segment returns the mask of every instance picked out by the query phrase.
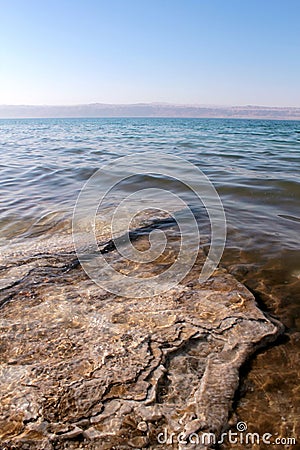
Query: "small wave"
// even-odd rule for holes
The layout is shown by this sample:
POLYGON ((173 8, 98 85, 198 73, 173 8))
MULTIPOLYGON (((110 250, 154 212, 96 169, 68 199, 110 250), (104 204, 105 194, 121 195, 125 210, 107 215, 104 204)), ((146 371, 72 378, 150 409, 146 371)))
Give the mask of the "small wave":
POLYGON ((300 222, 300 218, 288 215, 282 214, 278 214, 278 218, 279 217, 289 220, 296 222, 300 222))

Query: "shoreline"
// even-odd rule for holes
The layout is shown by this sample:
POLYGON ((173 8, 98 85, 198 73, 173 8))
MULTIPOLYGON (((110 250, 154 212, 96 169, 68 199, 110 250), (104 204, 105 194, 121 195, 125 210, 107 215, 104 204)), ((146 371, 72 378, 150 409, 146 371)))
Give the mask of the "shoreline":
MULTIPOLYGON (((196 432, 214 432, 217 436, 226 425, 234 397, 239 385, 239 369, 257 348, 275 340, 283 330, 279 322, 266 317, 257 307, 251 293, 224 269, 218 268, 211 279, 200 285, 197 280, 198 267, 203 263, 204 253, 200 252, 196 265, 184 281, 171 291, 154 298, 134 299, 117 297, 102 290, 89 280, 79 266, 73 267, 74 254, 53 253, 45 257, 44 253, 29 262, 20 259, 13 276, 13 283, 4 289, 8 301, 2 307, 5 327, 3 379, 6 390, 4 406, 9 424, 1 428, 3 445, 22 449, 28 443, 37 450, 42 443, 50 448, 53 443, 63 449, 79 440, 84 448, 93 448, 94 443, 110 445, 145 446, 154 444, 155 437, 166 427, 175 434, 181 429, 187 436, 196 432)), ((145 236, 141 236, 137 244, 146 245, 145 236)))

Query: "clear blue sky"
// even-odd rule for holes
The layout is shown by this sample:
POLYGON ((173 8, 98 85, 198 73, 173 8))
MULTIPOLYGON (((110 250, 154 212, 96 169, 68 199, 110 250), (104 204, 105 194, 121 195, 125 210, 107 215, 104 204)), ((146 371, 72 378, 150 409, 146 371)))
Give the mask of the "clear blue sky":
POLYGON ((237 105, 254 104, 276 106, 300 106, 300 0, 79 0, 0 0, 0 104, 70 104, 95 102, 114 103, 157 102, 237 105))

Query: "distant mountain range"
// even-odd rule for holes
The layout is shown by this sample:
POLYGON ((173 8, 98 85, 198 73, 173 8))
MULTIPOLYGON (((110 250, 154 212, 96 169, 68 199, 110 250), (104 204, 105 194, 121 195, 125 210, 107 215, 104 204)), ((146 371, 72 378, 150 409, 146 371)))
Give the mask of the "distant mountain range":
POLYGON ((87 117, 150 117, 195 118, 245 118, 291 120, 300 120, 300 107, 277 107, 255 106, 252 105, 242 106, 181 105, 162 103, 113 104, 91 103, 93 104, 65 105, 0 105, 0 118, 73 118, 78 117, 82 118, 87 117))

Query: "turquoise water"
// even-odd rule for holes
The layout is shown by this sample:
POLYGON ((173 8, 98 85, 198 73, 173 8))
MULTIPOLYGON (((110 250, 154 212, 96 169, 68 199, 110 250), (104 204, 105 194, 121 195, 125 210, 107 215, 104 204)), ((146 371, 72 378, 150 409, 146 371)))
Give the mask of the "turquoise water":
MULTIPOLYGON (((104 163, 121 156, 153 151, 159 155, 165 152, 188 159, 202 170, 214 184, 224 204, 228 225, 228 245, 270 255, 278 255, 285 252, 299 251, 300 201, 300 122, 289 121, 234 120, 212 119, 44 119, 0 120, 1 182, 1 198, 0 229, 2 238, 28 235, 36 230, 31 227, 42 219, 50 231, 52 226, 71 214, 77 196, 85 181, 104 163)), ((169 187, 180 195, 187 194, 178 183, 169 187)), ((150 182, 141 177, 138 181, 140 188, 150 182)), ((155 179, 155 186, 162 184, 166 187, 167 180, 155 179)))
MULTIPOLYGON (((0 164, 1 198, 0 220, 1 248, 7 247, 13 242, 22 241, 43 234, 55 235, 70 226, 70 218, 79 192, 88 178, 103 164, 121 156, 150 152, 156 152, 159 167, 159 158, 162 152, 183 157, 196 165, 210 178, 219 193, 225 209, 227 221, 227 244, 221 263, 254 291, 261 306, 277 316, 286 325, 288 342, 279 346, 287 356, 283 364, 281 356, 275 356, 268 361, 257 359, 258 369, 269 378, 276 372, 283 376, 283 395, 293 403, 295 376, 300 372, 294 357, 299 345, 300 327, 300 247, 299 243, 300 217, 300 121, 237 120, 233 119, 115 119, 36 119, 0 120, 0 164)), ((155 186, 169 189, 186 199, 196 211, 198 205, 183 184, 170 182, 167 178, 140 176, 134 181, 139 188, 155 186)), ((266 393, 266 397, 252 398, 252 414, 257 417, 269 398, 266 393)), ((280 406, 276 400, 270 407, 270 417, 275 417, 277 413, 287 415, 287 405, 280 406)), ((289 420, 292 425, 296 417, 294 410, 289 420)), ((119 188, 126 191, 128 185, 119 188)))

